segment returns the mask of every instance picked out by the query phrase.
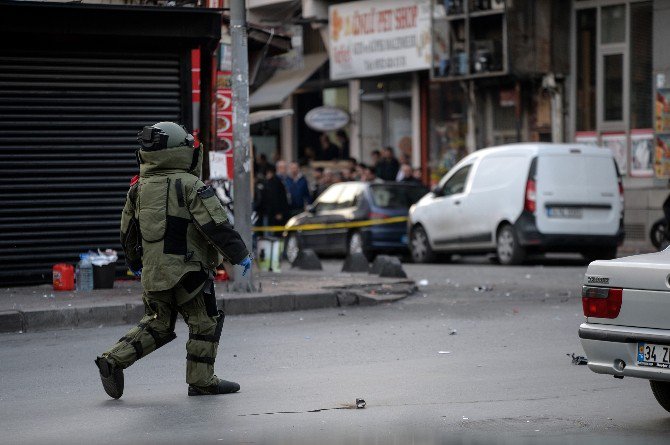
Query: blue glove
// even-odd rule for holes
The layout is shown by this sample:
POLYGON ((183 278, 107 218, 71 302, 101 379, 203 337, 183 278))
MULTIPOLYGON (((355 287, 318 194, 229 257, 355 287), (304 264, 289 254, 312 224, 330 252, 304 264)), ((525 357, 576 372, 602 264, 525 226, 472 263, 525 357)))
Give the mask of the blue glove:
POLYGON ((129 269, 136 277, 141 277, 142 273, 142 269, 137 270, 129 269))
POLYGON ((252 262, 251 257, 247 256, 239 265, 243 267, 244 267, 244 269, 242 273, 242 276, 245 276, 248 271, 250 270, 252 262))

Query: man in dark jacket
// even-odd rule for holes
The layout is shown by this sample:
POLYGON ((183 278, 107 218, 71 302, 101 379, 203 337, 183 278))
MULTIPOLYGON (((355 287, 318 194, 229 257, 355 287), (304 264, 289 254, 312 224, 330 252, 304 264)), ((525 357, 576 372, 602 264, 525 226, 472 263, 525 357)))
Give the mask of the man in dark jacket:
POLYGON ((387 181, 395 181, 398 171, 400 167, 399 161, 395 158, 392 147, 388 146, 383 149, 381 153, 381 158, 376 166, 376 176, 381 179, 387 181))
POLYGON ((272 165, 266 166, 266 173, 265 180, 258 186, 262 188, 261 197, 257 207, 264 225, 284 225, 288 219, 289 211, 289 206, 286 189, 281 179, 276 176, 276 168, 272 165))
POLYGON ((95 360, 104 389, 109 396, 116 399, 122 397, 124 384, 123 370, 175 338, 175 324, 178 313, 182 315, 189 328, 189 338, 186 344, 187 355, 186 378, 189 396, 209 395, 237 392, 239 384, 220 379, 214 373, 214 365, 225 315, 217 307, 212 277, 224 257, 229 263, 243 265, 245 274, 251 266, 250 254, 240 236, 227 221, 226 214, 214 190, 199 179, 202 159, 201 147, 194 145, 194 139, 180 124, 161 122, 141 130, 138 139, 141 147, 137 154, 141 174, 132 181, 121 217, 121 242, 129 268, 141 276, 145 314, 139 324, 128 332, 112 347, 95 360))
POLYGON ((302 212, 307 204, 311 204, 312 200, 309 190, 308 182, 301 172, 299 165, 295 162, 289 163, 288 176, 283 180, 290 198, 290 216, 294 216, 302 212))

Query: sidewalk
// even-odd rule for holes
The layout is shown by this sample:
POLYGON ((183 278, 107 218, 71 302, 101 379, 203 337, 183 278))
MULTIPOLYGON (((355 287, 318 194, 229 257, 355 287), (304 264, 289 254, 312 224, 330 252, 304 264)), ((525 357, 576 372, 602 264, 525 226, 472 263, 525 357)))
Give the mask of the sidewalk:
MULTIPOLYGON (((227 293, 227 282, 216 282, 217 301, 228 315, 246 314, 300 310, 355 305, 370 305, 398 300, 412 294, 417 288, 412 280, 383 278, 365 273, 341 273, 342 260, 323 261, 323 271, 306 271, 291 269, 288 263, 282 264, 282 273, 255 272, 254 279, 256 286, 261 285, 260 292, 249 294, 227 293)), ((144 313, 139 281, 122 281, 115 281, 114 289, 102 289, 89 292, 57 292, 49 285, 7 288, 0 289, 0 332, 21 332, 94 327, 137 323, 144 313)))

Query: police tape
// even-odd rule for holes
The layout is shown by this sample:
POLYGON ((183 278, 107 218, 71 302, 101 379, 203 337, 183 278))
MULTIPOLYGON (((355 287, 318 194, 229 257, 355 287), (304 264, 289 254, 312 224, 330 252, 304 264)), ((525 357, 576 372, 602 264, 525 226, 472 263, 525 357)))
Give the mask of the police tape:
POLYGON ((251 231, 258 232, 311 231, 317 230, 336 229, 348 229, 390 224, 402 223, 407 221, 409 217, 403 216, 375 219, 358 221, 331 223, 315 223, 299 225, 289 227, 281 226, 265 226, 253 227, 251 231))

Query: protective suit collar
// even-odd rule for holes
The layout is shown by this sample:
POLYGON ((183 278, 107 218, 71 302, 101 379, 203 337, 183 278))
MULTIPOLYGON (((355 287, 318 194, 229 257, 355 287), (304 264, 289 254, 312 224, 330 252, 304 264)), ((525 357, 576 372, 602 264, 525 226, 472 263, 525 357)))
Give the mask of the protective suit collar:
POLYGON ((200 178, 202 171, 202 144, 199 148, 183 147, 178 147, 155 151, 146 151, 140 150, 137 155, 140 165, 140 177, 145 177, 160 174, 179 172, 188 172, 200 178), (195 157, 197 157, 194 169, 193 166, 195 157))

